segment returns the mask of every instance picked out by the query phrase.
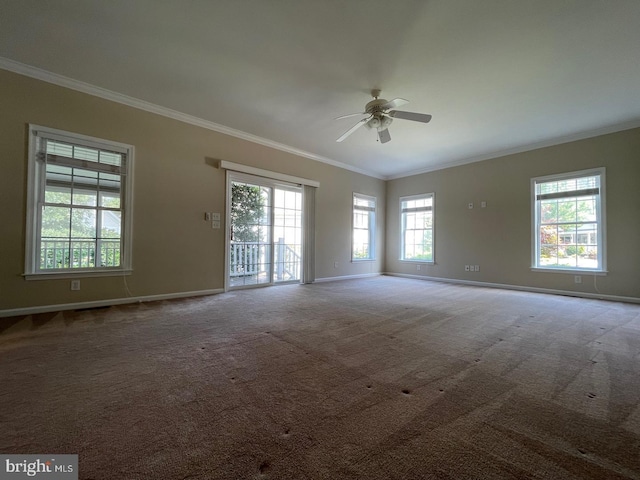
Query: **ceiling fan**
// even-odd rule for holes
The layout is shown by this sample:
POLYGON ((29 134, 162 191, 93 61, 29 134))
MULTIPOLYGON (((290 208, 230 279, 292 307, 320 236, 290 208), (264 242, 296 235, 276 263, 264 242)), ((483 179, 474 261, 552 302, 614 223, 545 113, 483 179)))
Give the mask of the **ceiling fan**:
POLYGON ((370 92, 375 99, 366 104, 364 112, 345 115, 336 118, 336 120, 347 118, 360 115, 368 115, 368 117, 359 121, 335 141, 340 143, 363 125, 370 129, 376 128, 378 132, 378 138, 381 143, 388 143, 391 139, 388 128, 394 118, 416 121, 423 123, 428 123, 432 117, 431 115, 397 110, 394 109, 410 102, 401 98, 396 98, 390 101, 383 99, 379 99, 380 93, 380 89, 375 89, 370 92))

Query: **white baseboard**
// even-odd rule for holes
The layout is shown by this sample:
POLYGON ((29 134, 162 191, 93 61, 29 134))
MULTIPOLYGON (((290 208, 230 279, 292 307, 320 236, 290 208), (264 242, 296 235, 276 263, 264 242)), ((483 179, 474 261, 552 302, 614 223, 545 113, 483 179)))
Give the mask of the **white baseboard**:
POLYGON ((603 300, 631 303, 640 303, 640 298, 623 296, 594 293, 560 290, 536 287, 494 283, 454 279, 439 277, 433 277, 421 275, 404 274, 398 273, 386 272, 382 275, 402 277, 416 279, 441 282, 483 287, 494 288, 532 292, 585 298, 603 300))
POLYGON ((0 317, 22 316, 43 313, 59 311, 84 309, 118 305, 164 300, 211 295, 223 293, 225 289, 212 289, 205 290, 143 296, 112 299, 84 302, 28 307, 4 310, 0 310, 0 317))
POLYGON ((379 276, 383 273, 364 273, 366 274, 361 274, 341 276, 331 277, 316 278, 314 281, 315 283, 335 281, 346 280, 361 278, 379 276))
MULTIPOLYGON (((449 283, 483 287, 505 289, 587 298, 640 304, 640 298, 623 296, 571 291, 534 287, 455 279, 418 275, 384 272, 321 278, 315 279, 316 283, 372 277, 383 275, 449 283)), ((94 308, 144 302, 157 301, 219 294, 224 292, 224 288, 205 290, 132 297, 52 305, 48 305, 0 310, 0 318, 4 317, 21 316, 58 311, 94 308)))

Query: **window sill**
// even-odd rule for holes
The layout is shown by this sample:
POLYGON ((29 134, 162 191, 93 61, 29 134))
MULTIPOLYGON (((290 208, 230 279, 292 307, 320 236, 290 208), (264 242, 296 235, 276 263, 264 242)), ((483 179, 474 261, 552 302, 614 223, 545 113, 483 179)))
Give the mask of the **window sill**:
POLYGON ((589 275, 606 276, 609 272, 606 270, 594 270, 586 269, 564 268, 557 268, 535 267, 531 267, 531 271, 537 272, 550 273, 560 273, 578 275, 589 275))
POLYGON ((40 280, 67 279, 71 278, 86 277, 98 277, 121 276, 132 274, 133 270, 131 269, 111 269, 107 270, 91 270, 69 271, 44 272, 24 274, 22 275, 27 281, 40 280))
POLYGON ((354 263, 371 262, 375 262, 376 260, 377 259, 372 259, 366 258, 368 259, 351 259, 351 262, 354 263))
POLYGON ((435 261, 431 261, 416 259, 417 260, 409 259, 399 259, 400 262, 404 262, 408 263, 417 264, 415 263, 430 265, 435 265, 435 261))

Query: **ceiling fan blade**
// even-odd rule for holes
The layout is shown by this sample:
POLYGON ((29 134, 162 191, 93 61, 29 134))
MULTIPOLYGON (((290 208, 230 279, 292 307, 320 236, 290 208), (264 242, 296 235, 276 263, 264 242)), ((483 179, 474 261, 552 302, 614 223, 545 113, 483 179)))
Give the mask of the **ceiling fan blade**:
POLYGON ((424 123, 428 123, 431 119, 433 115, 410 112, 393 110, 389 112, 389 116, 394 117, 392 118, 397 118, 415 121, 424 123))
POLYGON ((335 120, 338 120, 352 117, 360 115, 365 115, 368 113, 364 112, 360 112, 362 113, 357 113, 349 114, 341 116, 335 118, 335 120))
POLYGON ((363 125, 370 119, 366 118, 361 120, 354 125, 352 127, 336 140, 336 142, 341 142, 363 125))
POLYGON ((386 129, 380 130, 378 132, 378 136, 381 143, 386 143, 390 141, 391 137, 388 129, 384 128, 386 129))
POLYGON ((401 98, 396 98, 392 100, 387 102, 386 104, 382 105, 383 110, 393 109, 408 104, 409 102, 408 100, 401 98))

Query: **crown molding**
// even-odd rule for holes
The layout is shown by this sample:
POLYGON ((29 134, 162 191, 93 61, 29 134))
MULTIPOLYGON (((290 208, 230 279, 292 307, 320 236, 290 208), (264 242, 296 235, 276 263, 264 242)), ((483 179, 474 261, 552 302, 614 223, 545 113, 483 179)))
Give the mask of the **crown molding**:
POLYGON ((513 148, 486 153, 481 155, 463 158, 420 169, 392 175, 383 175, 347 164, 319 155, 219 124, 191 115, 96 86, 6 58, 0 56, 0 68, 18 74, 97 97, 203 128, 295 155, 382 180, 392 180, 431 172, 468 164, 534 150, 640 127, 640 119, 559 137, 513 148))
POLYGON ((288 153, 351 171, 371 177, 385 180, 383 176, 319 155, 219 124, 194 116, 93 85, 12 60, 4 57, 0 57, 0 68, 5 70, 100 98, 193 125, 288 153))
POLYGON ((422 169, 385 177, 385 180, 392 180, 427 173, 444 169, 483 161, 535 150, 586 139, 608 134, 615 133, 640 127, 640 118, 629 122, 625 122, 587 131, 572 134, 509 149, 497 151, 444 163, 422 169))

